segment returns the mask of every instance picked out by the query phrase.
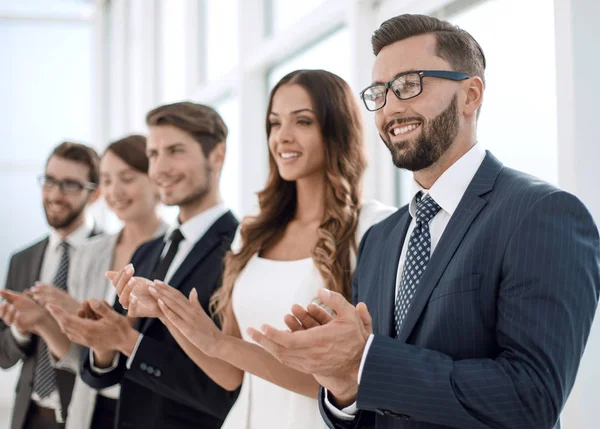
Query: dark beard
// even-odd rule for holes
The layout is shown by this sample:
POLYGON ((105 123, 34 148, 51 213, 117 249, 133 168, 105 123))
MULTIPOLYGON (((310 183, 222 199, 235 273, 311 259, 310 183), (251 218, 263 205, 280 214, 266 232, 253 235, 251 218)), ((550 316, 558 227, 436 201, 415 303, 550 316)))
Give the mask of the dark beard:
POLYGON ((430 121, 426 121, 421 117, 423 130, 415 142, 405 141, 397 143, 393 143, 390 136, 386 132, 385 136, 380 136, 392 154, 392 158, 393 162, 396 167, 412 171, 418 171, 429 167, 439 160, 441 157, 451 145, 458 133, 458 121, 457 108, 458 100, 456 94, 447 108, 437 116, 430 121), (406 147, 410 148, 401 155, 400 150, 406 147))
POLYGON ((87 200, 78 207, 71 210, 69 214, 63 219, 51 219, 48 215, 48 213, 44 205, 44 212, 48 223, 52 228, 57 229, 62 229, 67 228, 72 225, 74 221, 76 221, 85 209, 87 204, 87 200))

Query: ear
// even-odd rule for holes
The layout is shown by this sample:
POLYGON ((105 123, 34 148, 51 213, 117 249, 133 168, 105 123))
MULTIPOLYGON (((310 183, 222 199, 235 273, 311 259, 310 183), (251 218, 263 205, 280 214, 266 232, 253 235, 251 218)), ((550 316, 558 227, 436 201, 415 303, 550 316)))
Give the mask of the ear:
POLYGON ((481 105, 483 100, 484 86, 482 79, 477 76, 473 76, 469 81, 469 85, 467 89, 466 97, 465 101, 464 110, 465 115, 470 117, 471 116, 476 115, 481 105))
POLYGON ((225 160, 226 150, 226 145, 225 141, 218 143, 213 149, 209 155, 209 161, 213 166, 218 167, 217 170, 221 170, 223 166, 225 160))
POLYGON ((99 187, 96 187, 90 194, 88 199, 88 203, 86 204, 90 205, 97 201, 101 195, 101 193, 99 187))

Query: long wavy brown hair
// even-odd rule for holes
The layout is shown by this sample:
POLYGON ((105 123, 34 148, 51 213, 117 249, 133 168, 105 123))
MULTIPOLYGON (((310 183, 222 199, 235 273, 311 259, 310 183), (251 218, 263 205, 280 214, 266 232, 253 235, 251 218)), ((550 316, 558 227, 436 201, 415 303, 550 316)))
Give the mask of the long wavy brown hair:
MULTIPOLYGON (((356 231, 358 223, 362 190, 362 179, 366 164, 363 142, 363 131, 361 115, 357 102, 348 84, 339 76, 323 70, 297 70, 283 77, 271 91, 267 112, 266 131, 268 138, 271 129, 268 117, 272 108, 273 98, 278 89, 285 85, 299 85, 307 91, 311 99, 322 134, 325 147, 326 188, 324 217, 317 231, 317 241, 312 251, 312 257, 328 289, 341 293, 350 299, 352 269, 351 264, 352 252, 357 252, 356 231)), ((280 175, 274 157, 269 153, 270 170, 266 186, 258 195, 260 211, 257 216, 246 217, 242 223, 241 233, 242 245, 238 253, 229 252, 226 256, 222 287, 216 291, 211 300, 211 310, 224 324, 231 313, 231 299, 234 285, 239 275, 253 255, 268 249, 280 240, 288 224, 296 215, 297 197, 296 182, 284 180, 280 175)))

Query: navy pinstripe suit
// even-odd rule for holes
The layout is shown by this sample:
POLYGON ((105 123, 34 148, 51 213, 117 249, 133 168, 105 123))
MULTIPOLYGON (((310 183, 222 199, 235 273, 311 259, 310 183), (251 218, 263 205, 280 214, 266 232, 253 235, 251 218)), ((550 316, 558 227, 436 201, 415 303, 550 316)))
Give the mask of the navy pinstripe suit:
POLYGON ((483 162, 452 217, 435 250, 416 292, 397 340, 393 338, 393 311, 396 277, 401 248, 411 219, 406 206, 369 230, 361 243, 357 268, 353 282, 353 301, 366 303, 373 317, 374 340, 366 358, 357 400, 359 413, 353 422, 343 422, 333 417, 320 400, 322 415, 331 428, 392 428, 413 429, 454 428, 551 429, 560 427, 559 415, 573 384, 597 306, 600 286, 600 243, 597 229, 589 212, 577 198, 535 178, 505 167, 488 152, 483 162))

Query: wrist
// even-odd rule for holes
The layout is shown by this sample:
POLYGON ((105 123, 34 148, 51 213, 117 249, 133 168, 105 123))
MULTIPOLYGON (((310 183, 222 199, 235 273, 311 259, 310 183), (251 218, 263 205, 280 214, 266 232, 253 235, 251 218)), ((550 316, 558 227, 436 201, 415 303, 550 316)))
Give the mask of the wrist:
POLYGON ((139 339, 140 333, 133 328, 129 327, 126 332, 123 339, 122 343, 118 350, 123 354, 128 357, 132 355, 136 345, 139 339))
POLYGON ((93 353, 93 363, 95 367, 100 368, 106 368, 110 367, 114 358, 116 351, 106 350, 91 349, 91 353, 93 353))
POLYGON ((347 385, 345 389, 338 389, 329 391, 330 396, 329 397, 331 401, 334 405, 340 409, 346 408, 355 402, 357 398, 358 394, 358 384, 352 383, 347 385))
POLYGON ((235 346, 233 343, 234 337, 225 334, 220 331, 218 332, 213 343, 208 346, 206 353, 209 357, 212 357, 227 361, 227 357, 230 356, 231 351, 235 346))

